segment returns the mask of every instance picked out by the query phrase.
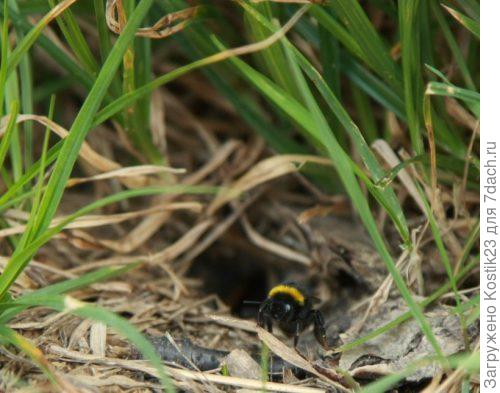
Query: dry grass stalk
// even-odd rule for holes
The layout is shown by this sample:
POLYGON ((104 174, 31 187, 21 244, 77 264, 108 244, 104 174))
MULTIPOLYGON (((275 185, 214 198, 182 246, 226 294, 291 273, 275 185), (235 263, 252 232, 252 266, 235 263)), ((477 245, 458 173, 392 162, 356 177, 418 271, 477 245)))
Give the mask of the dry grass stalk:
MULTIPOLYGON (((150 27, 140 28, 136 31, 136 36, 145 37, 155 39, 161 39, 182 31, 199 12, 202 8, 197 6, 170 13, 161 18, 150 27), (173 22, 180 22, 173 26, 172 27, 173 22)), ((122 2, 122 0, 107 0, 106 5, 106 21, 109 29, 116 34, 121 34, 126 22, 126 16, 122 2)))
MULTIPOLYGON (((104 365, 141 372, 157 378, 156 370, 143 361, 128 360, 95 356, 65 349, 56 345, 52 345, 47 349, 50 353, 73 362, 104 365)), ((166 372, 176 381, 184 381, 189 380, 202 382, 219 384, 229 386, 253 389, 263 389, 263 384, 261 381, 220 375, 194 371, 165 367, 166 372)), ((267 391, 290 393, 316 393, 325 392, 325 390, 321 389, 270 382, 265 382, 264 386, 267 391)))

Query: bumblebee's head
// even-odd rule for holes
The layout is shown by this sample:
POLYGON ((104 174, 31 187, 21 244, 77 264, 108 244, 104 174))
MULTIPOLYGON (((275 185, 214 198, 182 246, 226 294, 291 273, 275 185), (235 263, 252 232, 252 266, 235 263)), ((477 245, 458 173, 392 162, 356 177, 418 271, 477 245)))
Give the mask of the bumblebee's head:
POLYGON ((293 308, 291 304, 288 302, 281 301, 277 300, 274 300, 271 304, 270 309, 270 313, 272 318, 278 321, 283 321, 289 319, 289 318, 293 312, 293 308))

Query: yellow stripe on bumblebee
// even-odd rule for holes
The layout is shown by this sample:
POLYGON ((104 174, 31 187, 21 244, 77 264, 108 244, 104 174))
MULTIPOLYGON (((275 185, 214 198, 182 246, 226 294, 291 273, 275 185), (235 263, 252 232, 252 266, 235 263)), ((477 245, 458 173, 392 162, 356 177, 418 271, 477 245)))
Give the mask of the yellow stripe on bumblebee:
POLYGON ((281 285, 276 286, 270 290, 268 297, 271 298, 279 294, 286 294, 293 298, 296 301, 301 305, 303 305, 305 301, 305 296, 296 288, 292 286, 286 285, 281 284, 281 285))

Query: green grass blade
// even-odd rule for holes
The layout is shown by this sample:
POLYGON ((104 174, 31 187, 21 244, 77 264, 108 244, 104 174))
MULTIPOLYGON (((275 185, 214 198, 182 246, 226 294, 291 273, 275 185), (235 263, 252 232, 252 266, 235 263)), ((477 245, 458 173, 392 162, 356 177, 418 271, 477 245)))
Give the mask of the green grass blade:
POLYGON ((61 388, 58 384, 55 376, 47 360, 43 355, 40 349, 36 347, 33 343, 22 336, 9 327, 0 324, 0 342, 7 342, 16 347, 25 354, 42 370, 54 387, 60 390, 61 388))
POLYGON ((479 119, 480 113, 480 94, 474 91, 466 89, 461 88, 450 84, 439 82, 432 81, 427 84, 426 94, 431 95, 443 96, 452 97, 460 100, 467 104, 468 107, 475 116, 479 119))
MULTIPOLYGON (((39 169, 38 177, 38 181, 35 189, 35 193, 30 216, 26 225, 26 228, 17 247, 22 248, 33 239, 33 228, 34 222, 38 209, 42 195, 42 192, 44 188, 44 179, 46 164, 46 159, 51 129, 47 126, 45 130, 39 169)), ((48 118, 52 120, 54 112, 55 102, 55 96, 52 96, 50 101, 48 118)))
POLYGON ((309 12, 315 17, 319 24, 344 46, 348 51, 361 60, 368 63, 369 61, 365 53, 354 38, 351 35, 340 23, 322 7, 318 6, 313 6, 309 12))
MULTIPOLYGON (((69 75, 77 80, 85 87, 89 89, 92 85, 94 78, 87 71, 82 68, 69 56, 62 49, 49 39, 43 35, 37 35, 31 42, 27 42, 29 36, 36 27, 32 26, 24 17, 24 16, 10 9, 9 15, 11 15, 12 21, 16 28, 26 34, 25 35, 15 48, 14 52, 18 51, 21 59, 35 43, 41 48, 58 64, 67 71, 69 75)), ((12 70, 16 67, 18 63, 12 64, 12 70)))
POLYGON ((388 49, 386 45, 376 31, 365 13, 358 0, 336 0, 328 3, 330 7, 334 10, 360 48, 364 55, 363 56, 367 61, 370 67, 378 74, 397 92, 402 92, 401 74, 399 69, 390 56, 388 49))
POLYGON ((8 56, 8 50, 9 46, 8 39, 8 31, 9 15, 8 2, 4 0, 3 15, 3 19, 1 23, 1 36, 0 41, 1 47, 0 70, 0 118, 3 117, 4 111, 4 98, 5 90, 4 88, 7 80, 8 56))
MULTIPOLYGON (((263 65, 263 72, 268 75, 282 88, 297 99, 300 99, 300 94, 297 90, 297 88, 293 81, 289 66, 286 61, 286 57, 280 45, 273 45, 253 55, 261 62, 258 63, 263 65)), ((255 19, 247 13, 249 9, 245 8, 244 19, 246 27, 253 42, 257 42, 263 40, 269 35, 268 30, 263 27, 260 23, 256 23, 255 19)), ((264 15, 269 19, 273 18, 272 8, 270 3, 263 3, 254 5, 256 10, 264 15)))
MULTIPOLYGON (((308 100, 312 107, 306 109, 273 84, 266 78, 238 58, 231 59, 241 70, 243 75, 270 100, 280 107, 282 111, 290 116, 313 138, 324 145, 350 197, 352 202, 372 239, 377 250, 381 256, 403 297, 420 325, 422 330, 437 353, 442 357, 442 352, 432 331, 427 320, 413 298, 394 262, 388 251, 384 241, 380 234, 367 202, 353 172, 350 157, 345 153, 336 140, 334 135, 325 123, 320 112, 314 109, 312 100, 308 100), (316 118, 311 117, 312 110, 316 118)), ((309 90, 304 81, 299 88, 302 92, 309 90)))
MULTIPOLYGON (((141 263, 137 262, 135 263, 131 263, 124 266, 119 266, 105 267, 73 279, 68 279, 61 282, 49 285, 33 291, 27 294, 22 295, 19 299, 30 300, 34 300, 41 297, 47 296, 60 295, 83 288, 87 287, 98 282, 107 280, 111 278, 116 277, 129 271, 136 268, 141 263)), ((17 307, 9 308, 0 314, 0 326, 7 323, 19 313, 27 308, 27 306, 21 306, 17 307)))
MULTIPOLYGON (((3 212, 6 205, 12 201, 12 200, 24 186, 30 182, 38 173, 40 166, 41 162, 39 161, 34 163, 31 167, 27 169, 18 181, 11 185, 9 185, 8 189, 4 194, 0 196, 0 212, 3 212)), ((60 141, 48 151, 46 158, 46 165, 48 165, 57 159, 60 150, 62 146, 62 141, 60 141)))
POLYGON ((92 125, 93 120, 105 95, 107 90, 128 46, 133 39, 136 31, 152 4, 153 0, 141 0, 137 6, 103 66, 93 86, 74 121, 66 138, 56 163, 40 205, 40 209, 34 225, 34 233, 37 237, 46 229, 57 209, 66 184, 78 155, 81 146, 92 125))
MULTIPOLYGON (((70 8, 64 11, 60 17, 56 18, 56 20, 69 46, 79 60, 87 71, 92 74, 96 74, 99 68, 96 60, 89 47, 70 8)), ((58 3, 60 4, 61 0, 48 0, 48 1, 52 8, 58 3)))
POLYGON ((383 107, 397 115, 402 121, 406 122, 407 120, 404 101, 402 97, 397 94, 384 82, 368 71, 357 62, 347 56, 341 56, 341 66, 343 71, 352 82, 356 84, 359 88, 383 107))
POLYGON ((5 294, 13 283, 29 262, 31 257, 35 254, 37 250, 52 238, 56 234, 60 232, 64 227, 77 218, 94 210, 105 206, 114 203, 131 198, 142 196, 165 194, 170 194, 191 193, 195 194, 212 193, 216 191, 215 187, 191 186, 178 185, 167 187, 155 187, 123 191, 96 201, 80 209, 76 212, 68 216, 59 224, 49 229, 45 229, 40 235, 33 232, 34 240, 22 248, 17 248, 6 266, 0 278, 0 299, 5 294))
POLYGON ((19 306, 41 306, 51 308, 61 312, 67 312, 85 319, 89 319, 101 322, 111 327, 117 331, 132 342, 139 350, 152 364, 157 370, 159 374, 159 378, 163 385, 166 391, 175 392, 171 379, 166 373, 162 361, 156 353, 154 348, 150 342, 130 323, 125 319, 101 307, 86 303, 80 301, 68 296, 47 296, 34 299, 18 299, 11 303, 6 305, 14 307, 19 306))
MULTIPOLYGON (((10 56, 9 56, 7 68, 7 75, 14 71, 24 55, 31 47, 37 40, 41 34, 44 28, 50 23, 54 16, 55 13, 56 15, 61 7, 59 5, 58 8, 52 10, 43 17, 25 36, 18 44, 10 56)), ((70 0, 69 6, 77 0, 70 0)))
POLYGON ((440 27, 453 55, 453 57, 464 79, 464 81, 467 87, 472 90, 476 90, 476 88, 462 52, 439 6, 438 2, 430 1, 429 3, 433 13, 440 27))
POLYGON ((420 34, 418 22, 420 7, 420 0, 399 0, 398 5, 402 60, 404 87, 405 108, 408 121, 408 125, 413 149, 416 155, 424 153, 424 147, 421 132, 421 108, 423 100, 423 85, 420 67, 420 34))
POLYGON ((10 115, 9 120, 6 127, 5 133, 4 133, 0 142, 0 168, 3 167, 3 164, 10 146, 12 136, 15 129, 16 121, 19 109, 19 103, 15 100, 11 105, 10 115))
MULTIPOLYGON (((299 65, 319 91, 323 97, 327 105, 338 120, 354 143, 364 163, 377 183, 385 174, 385 172, 380 165, 365 140, 361 132, 330 88, 324 80, 322 76, 302 54, 297 50, 284 38, 284 41, 288 49, 293 51, 295 57, 299 65)), ((410 238, 404 215, 397 199, 392 189, 388 187, 380 192, 382 197, 385 201, 384 205, 389 207, 388 211, 395 223, 405 243, 410 243, 410 238)), ((272 32, 276 30, 270 22, 248 5, 241 5, 258 21, 272 32)))
POLYGON ((443 5, 447 12, 454 18, 464 27, 468 30, 478 39, 480 39, 480 29, 479 22, 474 20, 470 18, 458 11, 448 6, 443 5))

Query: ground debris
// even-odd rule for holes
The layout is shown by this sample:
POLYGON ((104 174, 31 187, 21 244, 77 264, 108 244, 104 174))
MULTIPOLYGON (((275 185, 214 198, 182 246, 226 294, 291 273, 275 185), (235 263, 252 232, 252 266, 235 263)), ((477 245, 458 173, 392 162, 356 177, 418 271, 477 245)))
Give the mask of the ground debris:
MULTIPOLYGON (((415 361, 435 354, 434 350, 422 332, 417 322, 412 319, 353 349, 343 352, 340 359, 340 367, 350 371, 354 377, 372 379, 379 376, 400 371, 415 361)), ((458 353, 464 349, 464 344, 459 317, 453 313, 450 307, 438 305, 431 308, 426 314, 428 321, 445 356, 458 353)), ((346 343, 364 335, 393 320, 408 310, 402 299, 389 299, 381 308, 379 312, 367 320, 359 333, 352 335, 348 332, 342 335, 342 339, 346 343)), ((406 381, 415 382, 430 378, 442 370, 438 364, 434 363, 422 367, 408 377, 406 381)), ((477 332, 472 332, 471 340, 477 338, 477 332)))

